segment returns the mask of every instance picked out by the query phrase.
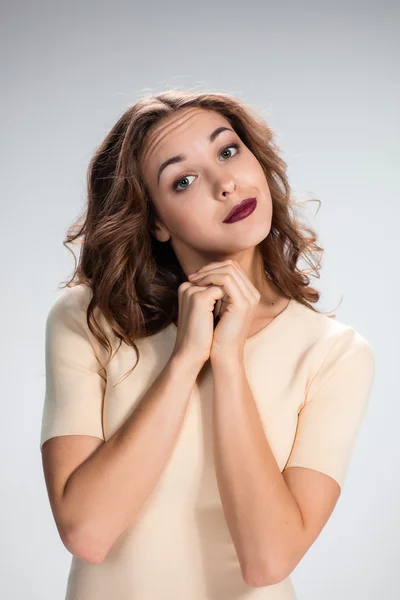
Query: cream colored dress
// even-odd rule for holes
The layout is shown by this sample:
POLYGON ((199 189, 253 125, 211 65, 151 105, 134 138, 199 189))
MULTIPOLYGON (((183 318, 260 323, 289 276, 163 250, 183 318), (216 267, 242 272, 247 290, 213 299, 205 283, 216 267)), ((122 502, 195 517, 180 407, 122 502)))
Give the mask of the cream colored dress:
MULTIPOLYGON (((236 552, 225 520, 214 469, 212 441, 212 418, 213 375, 210 367, 194 385, 185 418, 172 454, 159 481, 137 519, 117 540, 102 563, 92 565, 72 555, 65 600, 292 600, 296 598, 290 576, 276 586, 250 587, 243 581, 236 552)), ((352 327, 320 314, 293 300, 284 310, 264 328, 246 340, 244 357, 246 372, 269 444, 281 471, 290 466, 307 467, 327 474, 343 486, 357 435, 368 406, 375 370, 374 354, 368 341, 352 327)), ((107 368, 106 376, 95 373, 108 355, 89 331, 86 322, 86 309, 91 296, 91 288, 82 285, 63 290, 49 310, 46 326, 46 391, 43 412, 40 446, 51 437, 74 434, 93 435, 106 441, 120 428, 166 363, 174 347, 176 327, 173 323, 161 332, 138 342, 141 358, 133 372, 113 390, 112 385, 132 367, 136 360, 136 352, 124 343, 107 368)), ((114 337, 113 348, 120 342, 114 337)))

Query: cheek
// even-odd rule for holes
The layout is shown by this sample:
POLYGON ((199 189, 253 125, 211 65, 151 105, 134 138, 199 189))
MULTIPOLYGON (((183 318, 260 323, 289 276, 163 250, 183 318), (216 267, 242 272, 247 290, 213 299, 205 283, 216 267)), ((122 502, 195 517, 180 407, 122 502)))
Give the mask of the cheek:
POLYGON ((246 183, 250 184, 250 186, 253 181, 253 185, 258 185, 265 180, 264 172, 258 160, 253 154, 249 152, 243 159, 240 165, 240 171, 242 175, 245 179, 246 183))
POLYGON ((251 159, 252 167, 253 171, 256 172, 261 179, 266 181, 265 175, 263 169, 261 165, 257 159, 253 154, 252 157, 252 161, 251 159))
POLYGON ((254 168, 253 172, 258 186, 265 196, 270 200, 271 200, 270 190, 266 176, 259 162, 255 158, 255 163, 253 167, 254 168))
POLYGON ((165 195, 157 198, 157 211, 160 218, 166 226, 172 229, 176 228, 179 224, 183 218, 183 214, 179 202, 173 200, 169 195, 165 195))
POLYGON ((190 238, 192 231, 198 229, 199 223, 201 220, 201 211, 197 207, 197 203, 190 204, 186 204, 182 202, 179 205, 179 199, 173 206, 169 205, 164 207, 165 222, 172 232, 179 232, 184 237, 190 238))
POLYGON ((212 201, 209 202, 203 197, 204 203, 198 199, 185 205, 174 217, 174 224, 175 232, 178 233, 180 238, 190 245, 201 247, 205 244, 206 247, 210 245, 215 238, 215 222, 216 218, 215 209, 212 205, 212 201))

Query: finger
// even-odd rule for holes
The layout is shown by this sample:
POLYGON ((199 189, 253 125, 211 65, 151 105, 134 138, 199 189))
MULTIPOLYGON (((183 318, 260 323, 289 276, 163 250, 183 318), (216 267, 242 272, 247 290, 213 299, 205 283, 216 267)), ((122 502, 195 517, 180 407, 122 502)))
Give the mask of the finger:
POLYGON ((260 296, 258 289, 254 286, 238 263, 234 262, 233 261, 233 265, 232 265, 235 269, 238 275, 242 280, 245 284, 254 298, 258 301, 259 299, 259 294, 260 296))
MULTIPOLYGON (((232 267, 232 269, 228 269, 226 265, 224 270, 218 269, 213 269, 209 270, 207 274, 200 274, 199 278, 195 280, 196 284, 200 283, 203 285, 208 282, 213 283, 219 284, 222 279, 215 279, 215 277, 219 277, 229 275, 228 279, 232 279, 241 293, 246 299, 250 304, 254 304, 256 297, 252 294, 243 278, 240 276, 238 271, 232 267)), ((229 294, 229 290, 225 282, 225 289, 226 289, 229 294)), ((225 277, 225 281, 227 281, 225 277)))
MULTIPOLYGON (((215 270, 219 270, 223 267, 227 268, 228 271, 234 273, 243 283, 250 292, 252 298, 258 301, 259 299, 259 293, 258 291, 238 264, 234 261, 229 260, 218 263, 210 263, 201 268, 197 271, 197 275, 202 275, 209 272, 213 272, 215 270)), ((197 282, 199 280, 192 277, 188 280, 197 282)))
POLYGON ((203 294, 207 294, 207 298, 210 296, 211 305, 210 303, 210 311, 214 311, 215 317, 220 316, 218 309, 216 311, 216 304, 221 303, 222 299, 225 295, 225 292, 221 286, 211 285, 207 285, 203 286, 194 284, 190 284, 190 287, 185 288, 189 295, 193 295, 198 293, 203 294))
POLYGON ((204 290, 206 290, 212 287, 212 285, 210 284, 199 285, 195 283, 191 284, 190 288, 186 288, 188 291, 189 292, 192 294, 199 292, 204 292, 204 290))
POLYGON ((210 311, 214 312, 215 316, 218 314, 215 312, 215 306, 217 302, 221 302, 222 299, 225 295, 225 291, 222 286, 214 285, 210 285, 206 286, 200 286, 200 292, 210 298, 211 303, 210 307, 210 311))
POLYGON ((235 274, 243 284, 250 295, 248 300, 251 301, 258 300, 258 295, 259 293, 242 269, 234 262, 232 266, 235 274))
POLYGON ((207 274, 201 277, 196 283, 197 284, 204 285, 209 284, 222 286, 228 298, 227 300, 227 304, 234 303, 238 305, 242 304, 244 301, 249 302, 249 292, 242 282, 231 273, 221 272, 217 272, 216 270, 212 270, 207 274))

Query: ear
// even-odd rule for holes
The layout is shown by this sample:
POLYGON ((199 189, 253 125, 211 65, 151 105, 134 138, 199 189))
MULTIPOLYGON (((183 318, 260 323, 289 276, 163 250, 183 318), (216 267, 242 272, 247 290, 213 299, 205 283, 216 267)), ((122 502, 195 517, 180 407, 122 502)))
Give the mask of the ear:
POLYGON ((171 236, 168 230, 162 223, 159 219, 156 219, 154 228, 150 230, 151 234, 159 241, 161 242, 165 242, 169 240, 171 236))

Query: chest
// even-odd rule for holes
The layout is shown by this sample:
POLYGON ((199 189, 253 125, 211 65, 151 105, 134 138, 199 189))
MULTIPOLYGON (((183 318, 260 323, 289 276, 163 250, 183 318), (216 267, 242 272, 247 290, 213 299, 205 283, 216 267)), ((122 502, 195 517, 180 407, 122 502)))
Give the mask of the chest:
POLYGON ((253 336, 266 327, 273 321, 273 317, 267 317, 263 316, 265 317, 261 317, 253 319, 253 320, 248 333, 248 338, 253 336))
MULTIPOLYGON (((215 471, 213 448, 213 403, 218 400, 214 398, 214 375, 211 365, 205 365, 193 386, 186 413, 174 447, 161 476, 155 493, 165 495, 170 504, 182 507, 205 503, 219 505, 220 501, 215 471)), ((286 351, 284 364, 281 355, 276 354, 276 342, 261 347, 253 343, 245 358, 246 374, 265 434, 281 472, 289 457, 295 438, 299 409, 305 395, 306 376, 300 369, 293 378, 296 358, 286 351)), ((118 355, 110 362, 103 412, 104 433, 107 440, 135 410, 149 387, 162 369, 173 346, 172 338, 164 348, 161 343, 148 349, 141 347, 141 358, 134 371, 114 388, 115 381, 131 368, 136 357, 133 351, 118 355), (160 352, 154 352, 155 346, 160 352)), ((259 323, 254 325, 253 331, 257 330, 259 323)), ((228 409, 226 419, 230 418, 228 409)))

